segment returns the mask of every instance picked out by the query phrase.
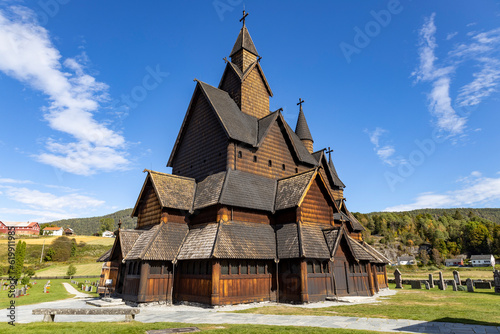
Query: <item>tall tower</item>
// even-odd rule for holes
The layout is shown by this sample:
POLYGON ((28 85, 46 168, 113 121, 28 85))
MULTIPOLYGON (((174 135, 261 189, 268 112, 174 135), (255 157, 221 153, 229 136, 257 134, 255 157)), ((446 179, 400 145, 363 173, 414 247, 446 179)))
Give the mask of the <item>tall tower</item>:
POLYGON ((297 135, 309 152, 309 153, 313 153, 313 142, 314 142, 307 123, 303 110, 302 105, 305 101, 301 99, 300 98, 298 104, 296 105, 300 105, 300 109, 298 118, 296 126, 295 132, 297 135))

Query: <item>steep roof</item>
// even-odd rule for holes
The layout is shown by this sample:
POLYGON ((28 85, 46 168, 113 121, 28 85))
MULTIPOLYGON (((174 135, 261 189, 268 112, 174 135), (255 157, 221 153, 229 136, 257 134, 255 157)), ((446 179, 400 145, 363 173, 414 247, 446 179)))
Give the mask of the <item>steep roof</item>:
POLYGON ((312 178, 316 175, 316 168, 308 171, 278 180, 277 184, 276 199, 275 210, 281 210, 297 206, 303 197, 308 185, 312 182, 312 178))
POLYGON ((2 223, 7 227, 33 227, 39 224, 36 222, 3 222, 2 220, 1 224, 2 223))
POLYGON ((220 195, 223 187, 227 172, 224 171, 219 173, 210 175, 208 176, 202 181, 197 184, 195 197, 194 202, 193 209, 196 210, 219 203, 220 195))
POLYGON ((299 243, 298 228, 296 223, 285 224, 275 225, 277 249, 278 258, 282 259, 297 258, 301 256, 299 247, 299 243))
POLYGON ((367 243, 363 241, 361 243, 364 248, 376 259, 374 262, 379 263, 386 263, 384 264, 390 263, 390 260, 381 253, 378 251, 373 247, 367 243))
POLYGON ((292 223, 280 224, 275 226, 277 245, 277 251, 279 259, 298 258, 306 258, 329 259, 330 255, 328 244, 321 227, 317 226, 292 223))
POLYGON ((354 231, 360 232, 365 230, 364 226, 357 220, 347 208, 345 203, 345 199, 342 199, 342 203, 341 210, 348 218, 348 220, 350 223, 354 231))
POLYGON ((236 53, 242 49, 244 49, 250 52, 256 56, 260 56, 259 55, 253 42, 246 26, 244 25, 240 31, 236 41, 230 54, 230 58, 231 57, 236 53))
POLYGON ((161 223, 154 226, 149 230, 141 234, 128 254, 125 259, 128 260, 134 260, 138 259, 143 260, 154 260, 173 261, 176 257, 187 233, 188 233, 188 227, 186 224, 170 223, 161 223))
POLYGON ((332 160, 330 159, 327 161, 325 153, 325 149, 323 149, 316 152, 312 153, 312 155, 316 160, 319 165, 323 167, 329 178, 331 178, 331 181, 335 187, 344 188, 346 187, 340 179, 337 173, 332 160))
POLYGON ((310 131, 304 114, 301 106, 300 105, 300 109, 297 121, 295 132, 299 138, 299 139, 304 140, 309 140, 313 141, 313 139, 310 131))
POLYGON ((178 257, 179 260, 200 259, 206 259, 211 258, 216 236, 217 236, 218 227, 218 223, 211 223, 209 224, 204 224, 195 226, 190 229, 186 238, 180 250, 178 257))
POLYGON ((196 187, 196 183, 195 179, 188 178, 170 174, 162 173, 146 169, 143 171, 148 173, 132 213, 133 217, 137 216, 139 207, 142 200, 143 195, 149 180, 161 205, 161 206, 171 208, 190 211, 191 210, 196 187))
POLYGON ((232 71, 240 81, 240 83, 244 82, 255 67, 260 75, 264 85, 265 86, 269 96, 273 97, 273 93, 268 82, 263 70, 258 59, 251 64, 249 66, 244 72, 235 64, 230 61, 228 61, 218 86, 219 90, 221 88, 228 72, 228 71, 232 71))
POLYGON ((95 261, 97 262, 108 262, 110 259, 112 251, 112 248, 111 248, 108 250, 95 261))

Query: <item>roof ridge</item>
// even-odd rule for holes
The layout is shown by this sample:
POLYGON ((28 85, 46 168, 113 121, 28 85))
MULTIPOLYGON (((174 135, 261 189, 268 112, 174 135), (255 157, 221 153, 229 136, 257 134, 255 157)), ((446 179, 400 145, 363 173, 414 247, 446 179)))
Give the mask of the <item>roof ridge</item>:
POLYGON ((302 174, 306 174, 317 170, 318 168, 319 167, 314 167, 312 168, 307 170, 296 174, 290 175, 276 180, 279 181, 285 180, 287 179, 302 175, 302 174))
POLYGON ((166 173, 156 171, 147 169, 144 169, 143 172, 145 172, 162 175, 165 176, 177 178, 189 180, 196 180, 193 178, 191 178, 183 176, 166 173))
POLYGON ((157 236, 159 232, 162 228, 162 225, 166 223, 161 223, 156 225, 152 228, 149 231, 153 230, 156 226, 156 230, 153 231, 152 235, 149 239, 147 244, 141 251, 138 258, 141 259, 143 258, 149 249, 152 245, 153 241, 157 236))

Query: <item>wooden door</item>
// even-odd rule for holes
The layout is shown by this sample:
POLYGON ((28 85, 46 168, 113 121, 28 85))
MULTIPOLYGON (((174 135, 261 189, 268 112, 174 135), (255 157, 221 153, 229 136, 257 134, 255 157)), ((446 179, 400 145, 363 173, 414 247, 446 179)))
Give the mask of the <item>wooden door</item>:
POLYGON ((348 271, 347 262, 345 258, 336 258, 333 265, 333 271, 337 296, 345 296, 349 294, 348 275, 348 271))

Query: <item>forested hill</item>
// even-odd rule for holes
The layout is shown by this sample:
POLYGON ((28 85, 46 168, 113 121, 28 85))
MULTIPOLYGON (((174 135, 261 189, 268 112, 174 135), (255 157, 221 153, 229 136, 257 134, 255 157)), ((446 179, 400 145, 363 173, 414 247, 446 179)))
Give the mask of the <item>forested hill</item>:
MULTIPOLYGON (((117 229, 119 220, 121 219, 123 229, 134 229, 136 225, 137 218, 131 218, 132 208, 121 210, 114 213, 103 216, 86 218, 77 218, 54 221, 49 223, 56 226, 65 228, 69 227, 73 229, 77 235, 92 235, 101 231, 101 220, 104 219, 109 218, 113 219, 114 223, 112 230, 117 229)), ((45 224, 41 225, 42 228, 45 224)))
MULTIPOLYGON (((479 208, 481 209, 462 208, 454 209, 421 209, 403 212, 391 212, 397 214, 401 213, 407 215, 416 216, 420 214, 424 215, 429 213, 434 219, 438 219, 441 216, 447 215, 450 216, 454 216, 457 212, 463 217, 467 217, 474 216, 486 219, 498 224, 500 224, 500 208, 479 208)), ((372 216, 375 215, 379 215, 386 212, 373 212, 366 215, 372 216)))
MULTIPOLYGON (((382 237, 380 242, 393 250, 397 250, 397 255, 421 252, 424 245, 433 262, 438 263, 443 259, 455 256, 459 254, 492 254, 500 255, 500 209, 485 208, 487 209, 425 209, 403 212, 375 212, 367 214, 354 213, 357 219, 366 227, 365 238, 369 243, 375 240, 372 236, 382 237)), ((425 258, 427 254, 417 254, 425 258)))

